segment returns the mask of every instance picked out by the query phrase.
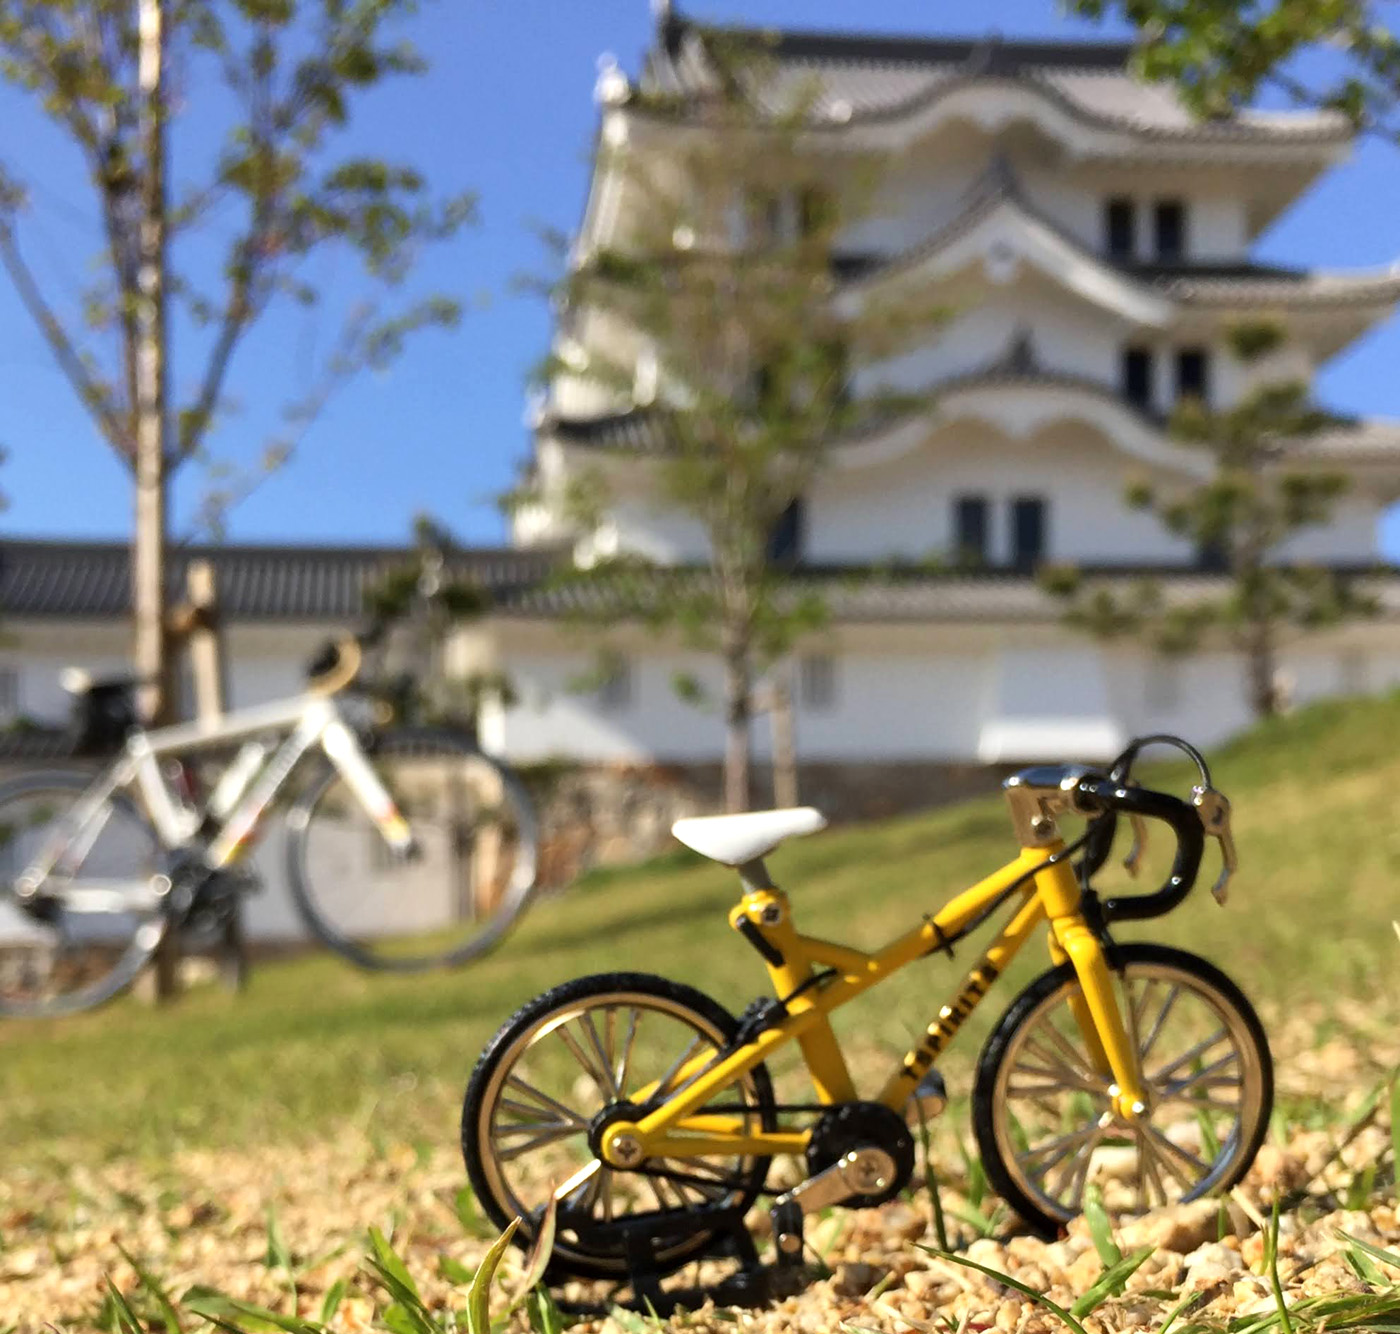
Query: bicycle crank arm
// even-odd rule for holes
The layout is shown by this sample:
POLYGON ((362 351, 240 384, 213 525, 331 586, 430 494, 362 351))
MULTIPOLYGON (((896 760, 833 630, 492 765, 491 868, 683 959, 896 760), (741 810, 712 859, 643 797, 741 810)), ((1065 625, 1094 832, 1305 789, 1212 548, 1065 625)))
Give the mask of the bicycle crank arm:
POLYGON ((889 1188, 895 1176, 896 1165, 892 1156, 884 1150, 873 1146, 848 1151, 835 1163, 805 1180, 776 1199, 771 1211, 774 1233, 780 1255, 794 1263, 803 1247, 802 1218, 806 1215, 836 1205, 858 1195, 876 1195, 889 1188))

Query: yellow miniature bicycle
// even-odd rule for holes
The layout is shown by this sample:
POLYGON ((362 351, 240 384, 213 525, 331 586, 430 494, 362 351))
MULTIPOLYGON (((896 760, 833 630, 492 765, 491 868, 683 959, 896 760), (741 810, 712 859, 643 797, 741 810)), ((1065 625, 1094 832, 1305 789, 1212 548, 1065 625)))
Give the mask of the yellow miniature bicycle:
POLYGON ((909 1121, 942 1110, 946 1097, 934 1063, 1031 934, 1044 925, 1053 966, 1017 996, 987 1039, 971 1094, 975 1134, 990 1182, 1031 1227, 1050 1235, 1081 1210, 1088 1183, 1097 1182, 1111 1210, 1128 1214, 1230 1187, 1248 1169, 1266 1130, 1272 1103, 1272 1068, 1266 1037, 1250 1003, 1219 969, 1192 954, 1154 944, 1113 942, 1111 922, 1160 916, 1180 904, 1196 880, 1207 836, 1219 840, 1224 865, 1213 892, 1220 901, 1235 865, 1229 807, 1198 752, 1176 737, 1137 739, 1107 772, 1078 766, 1031 767, 1004 782, 1021 853, 883 949, 869 953, 800 934, 788 896, 771 881, 762 859, 786 839, 824 827, 816 810, 794 809, 679 821, 673 833, 691 849, 739 871, 744 893, 728 919, 764 959, 776 994, 736 1017, 694 988, 640 972, 590 976, 554 988, 517 1012, 486 1047, 469 1081, 461 1137, 470 1179, 486 1211, 502 1227, 518 1215, 528 1242, 553 1201, 557 1228, 551 1274, 627 1281, 664 1274, 714 1251, 760 1197, 769 1192, 779 1261, 801 1257, 803 1216, 832 1205, 867 1207, 891 1199, 908 1183, 916 1161, 909 1121), (831 1012, 916 960, 947 952, 1005 905, 1010 912, 1002 931, 873 1098, 859 1096, 829 1021, 831 1012), (1129 863, 1138 861, 1146 820, 1162 820, 1176 836, 1170 877, 1153 893, 1102 900, 1090 881, 1109 856, 1119 815, 1130 817, 1138 836, 1129 863), (1134 784, 1130 771, 1143 746, 1161 742, 1177 746, 1196 761, 1200 778, 1187 801, 1134 784), (815 1089, 814 1103, 778 1103, 764 1059, 796 1042, 815 1089), (770 1161, 777 1154, 805 1159, 805 1176, 791 1188, 767 1192, 770 1161), (1088 817, 1083 837, 1068 843, 1059 823, 1068 814, 1088 817))

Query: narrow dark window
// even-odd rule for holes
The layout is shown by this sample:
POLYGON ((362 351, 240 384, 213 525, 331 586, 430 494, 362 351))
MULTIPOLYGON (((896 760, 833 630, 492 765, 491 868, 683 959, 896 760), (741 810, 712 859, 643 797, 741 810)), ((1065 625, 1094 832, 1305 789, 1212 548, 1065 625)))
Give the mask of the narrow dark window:
POLYGON ((1123 350, 1121 369, 1121 391, 1124 397, 1135 406, 1145 411, 1151 410, 1153 393, 1153 355, 1150 349, 1139 347, 1129 347, 1123 350))
POLYGON ((821 186, 813 185, 802 188, 797 198, 798 228, 801 236, 808 237, 820 234, 831 226, 834 220, 834 204, 830 192, 821 186))
POLYGON ((1173 261, 1183 259, 1186 253, 1186 214, 1184 204, 1178 200, 1159 200, 1155 207, 1155 253, 1158 260, 1173 261))
POLYGON ((1012 502, 1012 563, 1017 570, 1029 571, 1035 568, 1044 557, 1046 540, 1046 503, 1042 497, 1019 497, 1012 502))
POLYGON ((1218 540, 1207 540, 1199 543, 1196 555, 1197 566, 1204 572, 1213 573, 1227 573, 1229 569, 1229 553, 1225 544, 1218 540))
POLYGON ((1176 362, 1176 394, 1178 401, 1187 398, 1195 398, 1208 404, 1210 396, 1209 369, 1209 357, 1206 350, 1199 348, 1183 348, 1178 351, 1176 362))
POLYGON ((986 497, 977 495, 965 495, 954 498, 954 530, 953 555, 959 563, 981 565, 986 563, 988 551, 988 525, 989 509, 986 497))
POLYGON ((800 563, 802 551, 805 525, 804 505, 800 497, 792 501, 779 517, 770 532, 767 555, 769 563, 775 566, 791 568, 800 563))
POLYGON ((836 706, 836 661, 831 655, 812 655, 800 659, 799 686, 799 699, 804 708, 814 712, 829 711, 836 706))
POLYGON ((1107 200, 1105 207, 1105 249, 1110 258, 1128 260, 1133 259, 1136 249, 1136 207, 1131 199, 1124 197, 1115 197, 1107 200))

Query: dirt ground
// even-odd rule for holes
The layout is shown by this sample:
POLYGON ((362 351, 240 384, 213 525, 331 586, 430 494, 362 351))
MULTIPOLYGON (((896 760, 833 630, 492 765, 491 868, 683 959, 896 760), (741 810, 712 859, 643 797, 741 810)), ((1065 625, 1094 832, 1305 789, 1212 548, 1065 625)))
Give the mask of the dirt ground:
MULTIPOLYGON (((371 1329, 388 1300, 364 1265, 366 1229, 375 1225, 391 1238, 429 1308, 448 1311, 465 1306, 464 1271, 474 1269, 493 1233, 475 1214, 455 1149, 369 1142, 357 1131, 308 1148, 184 1152, 159 1166, 118 1161, 99 1167, 65 1167, 57 1153, 0 1180, 0 1330, 98 1329, 108 1281, 142 1301, 133 1259, 177 1298, 200 1285, 280 1311, 319 1319, 326 1293, 344 1282, 329 1325, 344 1332, 371 1329)), ((1373 1257, 1370 1277, 1359 1276, 1342 1232, 1381 1249, 1400 1246, 1386 1097, 1368 1117, 1353 1096, 1351 1110, 1325 1125, 1275 1123, 1284 1139, 1267 1142, 1235 1201, 1181 1205, 1122 1225, 1115 1236, 1123 1252, 1155 1248, 1121 1295, 1105 1302, 1083 1322, 1091 1332, 1157 1328, 1187 1298, 1192 1322, 1217 1321, 1274 1309, 1258 1222, 1273 1199, 1307 1185, 1310 1200, 1280 1223, 1279 1274, 1290 1303, 1321 1294, 1384 1292, 1400 1282, 1400 1268, 1373 1257)), ((1057 1320, 1009 1286, 919 1248, 934 1245, 930 1199, 921 1191, 879 1210, 837 1211, 809 1224, 808 1239, 829 1272, 766 1310, 723 1315, 705 1310, 687 1317, 690 1328, 741 1327, 758 1331, 833 1331, 842 1322, 882 1331, 971 1330, 1035 1331, 1061 1328, 1057 1320)), ((1010 1232, 1009 1217, 987 1238, 958 1218, 960 1164, 940 1163, 951 1243, 968 1259, 1001 1271, 1066 1307, 1095 1283, 1103 1267, 1082 1218, 1053 1244, 1010 1232)), ((1318 1088, 1356 1087, 1377 1056, 1343 1037, 1294 1051, 1279 1071, 1282 1103, 1318 1088)), ((512 1253, 503 1267, 496 1304, 501 1309, 520 1284, 524 1258, 512 1253)), ((612 1316, 591 1323, 600 1334, 638 1334, 637 1317, 612 1316)))

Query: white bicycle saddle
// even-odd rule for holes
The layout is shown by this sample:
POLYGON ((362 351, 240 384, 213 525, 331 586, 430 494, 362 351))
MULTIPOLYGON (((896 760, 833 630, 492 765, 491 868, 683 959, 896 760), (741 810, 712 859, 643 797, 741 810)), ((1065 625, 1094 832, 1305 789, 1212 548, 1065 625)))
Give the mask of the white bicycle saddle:
POLYGON ((739 866, 768 854, 788 838, 814 833, 824 828, 828 822, 822 813, 811 806, 717 816, 680 819, 672 827, 672 833, 683 844, 706 857, 726 866, 739 866))

